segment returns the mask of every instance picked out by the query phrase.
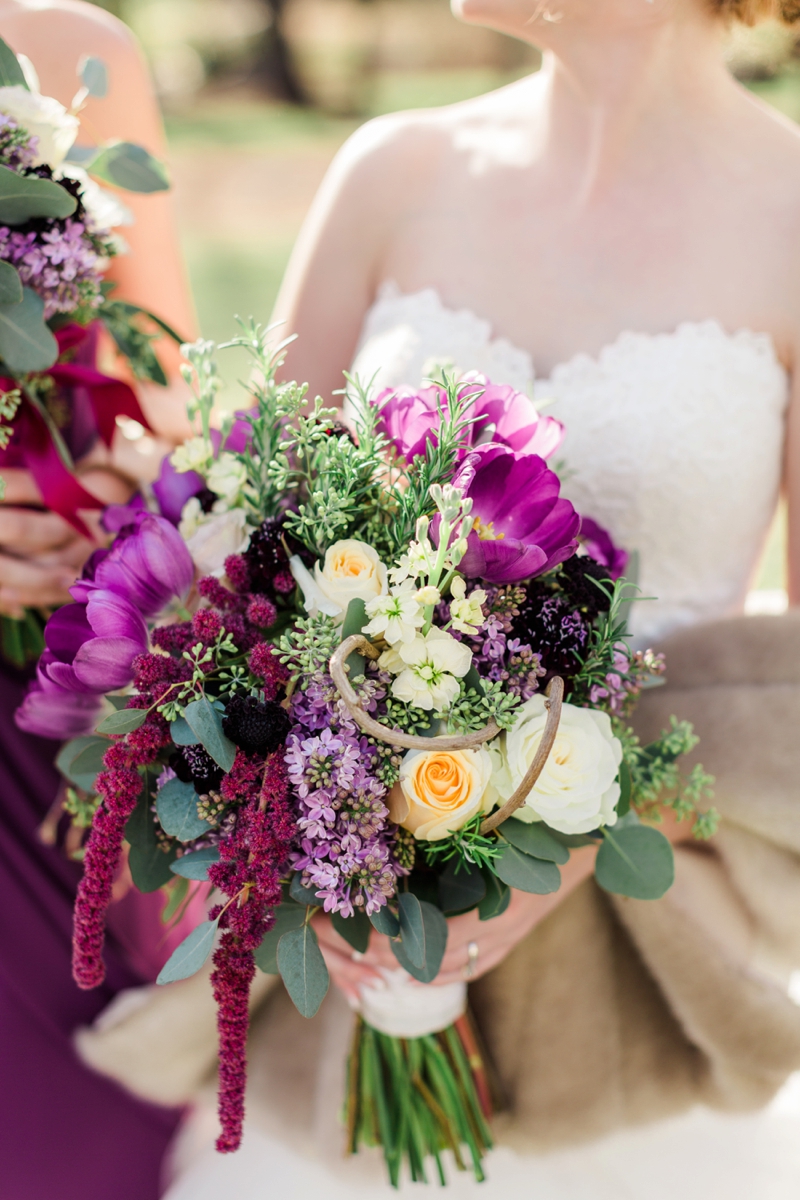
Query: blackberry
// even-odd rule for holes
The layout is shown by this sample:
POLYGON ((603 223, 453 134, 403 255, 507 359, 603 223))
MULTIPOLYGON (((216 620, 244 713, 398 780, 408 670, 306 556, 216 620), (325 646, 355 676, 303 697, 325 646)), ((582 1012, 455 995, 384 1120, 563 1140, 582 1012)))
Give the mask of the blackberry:
POLYGON ((247 754, 265 756, 274 751, 285 742, 292 722, 287 713, 280 705, 273 702, 261 702, 251 697, 234 696, 228 704, 223 722, 223 729, 226 735, 247 754))
POLYGON ((201 745, 181 746, 170 758, 169 764, 182 782, 193 783, 198 794, 206 794, 213 790, 217 791, 225 774, 201 745))

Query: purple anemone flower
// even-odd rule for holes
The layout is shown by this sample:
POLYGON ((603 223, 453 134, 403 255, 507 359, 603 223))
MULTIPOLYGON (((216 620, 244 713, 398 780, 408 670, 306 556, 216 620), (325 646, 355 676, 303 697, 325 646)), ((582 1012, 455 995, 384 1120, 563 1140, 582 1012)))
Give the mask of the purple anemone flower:
POLYGON ((90 591, 86 603, 69 604, 56 612, 47 624, 45 635, 48 658, 42 669, 45 675, 60 687, 86 693, 102 693, 126 686, 132 679, 132 662, 136 656, 146 651, 148 645, 147 628, 141 615, 125 597, 106 589, 95 587, 90 591))
MULTIPOLYGON (((564 435, 563 425, 554 418, 540 415, 532 401, 509 385, 495 385, 478 374, 467 375, 458 392, 463 397, 474 395, 475 399, 468 413, 472 422, 464 432, 463 454, 482 443, 492 442, 504 445, 519 453, 534 454, 547 458, 559 447, 564 435)), ((373 401, 380 410, 379 428, 392 443, 398 454, 408 462, 424 452, 428 440, 435 444, 445 398, 445 391, 437 385, 417 390, 408 388, 386 389, 373 401)))
POLYGON ((540 456, 527 454, 520 455, 503 446, 491 444, 476 449, 469 454, 452 482, 472 499, 476 527, 469 536, 467 553, 458 568, 468 577, 476 577, 494 584, 516 583, 540 574, 571 557, 577 549, 580 518, 570 502, 559 496, 560 481, 540 456))
POLYGON ((615 581, 623 575, 626 569, 629 559, 627 551, 616 546, 607 530, 591 518, 583 517, 581 522, 580 541, 587 554, 608 569, 610 578, 615 581))
POLYGON ((173 525, 167 519, 145 512, 137 515, 134 522, 121 530, 108 553, 95 567, 93 582, 81 581, 69 590, 76 600, 86 601, 93 588, 105 589, 127 598, 144 618, 154 616, 174 597, 184 598, 192 584, 194 572, 193 562, 185 543, 173 525))

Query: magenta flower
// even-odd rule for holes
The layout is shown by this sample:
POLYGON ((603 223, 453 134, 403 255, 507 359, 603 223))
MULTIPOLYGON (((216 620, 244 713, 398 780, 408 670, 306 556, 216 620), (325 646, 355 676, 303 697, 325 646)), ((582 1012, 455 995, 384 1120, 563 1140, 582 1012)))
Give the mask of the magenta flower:
POLYGON ((559 496, 560 481, 539 455, 517 454, 503 446, 491 444, 474 449, 468 456, 453 481, 472 501, 476 526, 468 540, 468 551, 458 568, 468 577, 477 577, 491 583, 501 584, 516 583, 540 574, 571 557, 577 549, 580 518, 570 502, 559 496))
MULTIPOLYGON (((549 416, 541 416, 530 399, 509 385, 494 385, 483 377, 473 374, 466 377, 460 388, 460 396, 475 395, 475 400, 468 413, 473 423, 465 430, 463 453, 480 444, 492 442, 504 445, 520 453, 549 457, 561 443, 564 431, 560 422, 549 416)), ((373 401, 380 410, 379 428, 392 443, 400 456, 410 463, 417 455, 424 454, 427 441, 435 444, 445 397, 444 390, 436 385, 418 390, 408 388, 386 389, 373 401)))
POLYGON ((581 522, 580 541, 588 555, 607 568, 611 579, 615 581, 623 575, 626 569, 629 559, 627 551, 616 546, 607 530, 591 518, 583 517, 581 522))
POLYGON ((192 584, 194 572, 192 560, 185 543, 173 525, 167 519, 145 512, 137 515, 135 521, 121 530, 109 552, 96 566, 93 585, 81 582, 70 590, 75 599, 85 599, 93 586, 109 590, 127 598, 144 617, 154 616, 174 597, 184 598, 192 584))
POLYGON ((53 658, 46 650, 41 657, 37 671, 37 677, 15 715, 15 722, 19 728, 29 733, 44 737, 65 740, 91 733, 95 726, 102 707, 102 697, 95 693, 78 692, 61 687, 46 674, 45 668, 53 658))
POLYGON ((126 686, 132 679, 132 661, 138 655, 147 651, 148 642, 146 625, 141 615, 127 599, 109 590, 95 587, 88 594, 86 603, 71 604, 57 611, 47 624, 45 633, 48 661, 43 667, 44 674, 60 687, 79 692, 104 692, 126 686))

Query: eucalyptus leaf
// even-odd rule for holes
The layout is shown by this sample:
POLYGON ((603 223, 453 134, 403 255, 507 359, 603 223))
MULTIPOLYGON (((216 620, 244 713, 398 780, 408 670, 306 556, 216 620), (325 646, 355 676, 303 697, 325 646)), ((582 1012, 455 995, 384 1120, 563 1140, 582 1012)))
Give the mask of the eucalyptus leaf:
POLYGON ((306 915, 306 907, 298 904, 284 901, 275 909, 275 922, 271 930, 266 933, 259 946, 254 953, 255 962, 261 971, 267 974, 278 974, 277 954, 278 944, 284 933, 301 928, 305 921, 306 915))
POLYGON ((365 953, 368 948, 370 935, 372 927, 366 913, 360 909, 356 909, 352 917, 343 917, 341 913, 337 912, 333 914, 332 923, 335 930, 354 950, 360 953, 365 953))
POLYGON ((110 744, 109 739, 89 735, 70 740, 61 749, 55 761, 57 767, 69 782, 86 791, 92 791, 96 776, 102 765, 102 756, 110 744), (94 755, 86 762, 81 770, 76 770, 75 763, 90 748, 94 755), (101 766, 95 766, 99 760, 101 766))
POLYGON ((145 721, 147 717, 146 709, 123 709, 109 715, 101 721, 97 728, 97 733, 124 735, 140 727, 145 721))
POLYGON ((300 873, 295 873, 292 878, 289 890, 290 897, 299 904, 305 906, 321 907, 321 902, 316 893, 316 889, 305 888, 302 884, 301 879, 302 877, 300 873))
POLYGON ((487 869, 486 874, 486 894, 478 907, 479 919, 483 921, 492 919, 506 911, 511 900, 511 889, 491 871, 487 869))
POLYGON ((423 901, 420 905, 424 931, 425 958, 422 967, 416 966, 407 955, 403 941, 393 940, 390 944, 393 952, 399 963, 417 980, 424 983, 431 983, 438 974, 447 944, 448 930, 447 920, 441 911, 433 905, 423 901))
POLYGON ((104 147, 87 166, 87 170, 93 175, 121 189, 137 193, 155 193, 169 190, 170 184, 164 165, 155 158, 143 147, 129 142, 116 142, 104 147))
POLYGON ((2 39, 0 39, 0 87, 15 86, 20 86, 30 90, 20 63, 16 55, 9 45, 2 39))
POLYGON ((223 733, 221 713, 204 697, 203 697, 188 704, 184 711, 185 719, 191 729, 210 756, 223 771, 230 772, 236 756, 236 745, 223 733))
POLYGON ((376 931, 391 938, 396 938, 400 933, 400 923, 397 917, 388 906, 384 906, 376 912, 369 915, 369 919, 371 924, 376 931))
POLYGON ((40 297, 28 287, 23 287, 22 301, 16 304, 0 306, 0 356, 11 373, 22 374, 46 370, 56 362, 58 355, 58 343, 44 320, 44 304, 40 297))
POLYGON ((191 977, 202 968, 212 951, 219 922, 219 918, 202 922, 180 943, 158 975, 156 983, 162 985, 191 977))
POLYGON ((21 303, 23 297, 22 284, 18 271, 8 262, 0 260, 0 305, 16 305, 21 303))
POLYGON ((126 823, 125 836, 130 845, 128 861, 134 884, 138 890, 147 893, 156 891, 173 878, 171 867, 175 859, 176 852, 174 847, 165 852, 158 841, 155 817, 152 811, 151 791, 155 781, 154 772, 146 771, 143 788, 135 809, 126 823))
POLYGON ((80 751, 70 764, 72 776, 91 780, 91 789, 86 789, 83 784, 78 784, 86 790, 92 790, 98 773, 104 769, 104 756, 112 742, 105 738, 98 738, 93 740, 80 751))
POLYGON ((121 695, 108 693, 103 697, 111 706, 116 712, 126 707, 129 699, 128 695, 121 695))
POLYGON ((77 199, 60 184, 50 179, 41 178, 36 175, 21 175, 7 167, 0 165, 0 222, 12 226, 20 225, 33 218, 65 218, 76 212, 77 199))
POLYGON ((523 891, 535 894, 550 894, 558 891, 561 881, 560 871, 554 863, 530 857, 508 844, 501 854, 493 860, 493 867, 500 879, 511 887, 523 891))
POLYGON ((632 779, 630 770, 627 763, 623 757, 620 766, 619 774, 620 792, 620 797, 617 803, 616 810, 619 817, 624 817, 630 810, 632 790, 632 779))
POLYGON ((438 880, 438 896, 441 909, 446 913, 455 913, 473 909, 483 900, 486 894, 486 882, 480 869, 472 864, 463 864, 457 859, 451 859, 446 865, 438 880))
POLYGON ((278 942, 277 961, 278 969, 290 996, 301 1015, 310 1019, 316 1014, 327 992, 329 984, 329 974, 313 928, 307 923, 300 928, 284 933, 278 942))
POLYGON ((598 851, 595 867, 596 882, 608 892, 643 900, 654 900, 664 895, 674 881, 674 857, 671 845, 663 834, 649 826, 639 824, 606 830, 603 842, 598 851))
POLYGON ((198 796, 193 785, 174 778, 165 783, 158 791, 156 802, 158 818, 165 832, 183 842, 189 842, 209 831, 209 823, 198 816, 197 808, 198 796))
POLYGON ((187 721, 182 717, 177 717, 170 725, 169 730, 173 743, 180 746, 186 746, 197 745, 199 741, 197 736, 190 727, 187 721))
POLYGON ((107 95, 108 87, 108 73, 104 60, 95 56, 87 55, 80 60, 78 72, 83 85, 91 96, 101 99, 107 95))
POLYGON ((517 849, 530 856, 563 865, 568 861, 570 856, 568 848, 556 839, 544 824, 540 822, 527 823, 511 816, 499 828, 499 833, 517 849))
MULTIPOLYGON (((341 637, 342 642, 352 635, 361 633, 364 627, 369 621, 366 611, 365 603, 363 599, 357 597, 350 600, 347 609, 342 626, 341 637)), ((347 665, 351 682, 364 676, 365 660, 363 656, 355 651, 347 658, 347 665)))
POLYGON ((401 892, 398 897, 398 909, 400 928, 400 937, 404 953, 412 964, 418 969, 423 967, 426 961, 425 932, 422 914, 422 907, 418 898, 412 892, 401 892))
POLYGON ((172 873, 191 880, 204 881, 208 879, 208 867, 219 861, 220 855, 218 847, 210 846, 184 855, 172 862, 170 869, 172 873))

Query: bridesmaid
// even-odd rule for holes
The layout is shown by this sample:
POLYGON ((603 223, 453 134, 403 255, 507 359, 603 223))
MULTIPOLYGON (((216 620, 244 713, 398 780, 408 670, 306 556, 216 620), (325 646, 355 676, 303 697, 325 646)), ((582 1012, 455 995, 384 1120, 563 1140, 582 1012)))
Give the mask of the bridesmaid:
MULTIPOLYGON (((0 910, 0 1079, 0 1148, 3 1196, 11 1200, 109 1200, 155 1200, 160 1191, 160 1163, 179 1114, 143 1104, 80 1065, 70 1044, 73 1029, 91 1022, 118 991, 152 980, 153 969, 146 950, 154 952, 161 937, 155 896, 137 904, 131 895, 116 906, 116 926, 109 939, 107 984, 96 992, 79 992, 70 975, 71 909, 80 869, 58 846, 44 845, 37 832, 57 796, 60 779, 52 763, 58 746, 19 732, 12 719, 28 677, 0 662, 0 910)), ((164 153, 164 139, 155 98, 141 55, 129 31, 107 12, 79 0, 0 0, 0 36, 35 63, 43 91, 68 106, 80 83, 75 69, 82 54, 97 55, 108 64, 110 85, 106 99, 90 99, 81 117, 84 134, 100 141, 112 136, 142 144, 159 156, 164 153)), ((56 515, 43 510, 37 489, 27 472, 3 468, 7 497, 0 509, 0 612, 14 616, 25 606, 49 607, 70 599, 66 590, 93 548, 56 515)), ((171 197, 125 195, 136 222, 124 231, 131 252, 115 261, 111 276, 118 284, 117 295, 155 311, 189 338, 195 323, 177 244, 171 197)), ((121 475, 142 475, 142 460, 127 444, 109 456, 94 449, 82 460, 82 482, 103 500, 122 500, 128 491, 121 475)), ((182 436, 183 399, 175 349, 162 344, 157 350, 175 382, 168 388, 142 387, 139 395, 154 430, 173 441, 182 436)))

